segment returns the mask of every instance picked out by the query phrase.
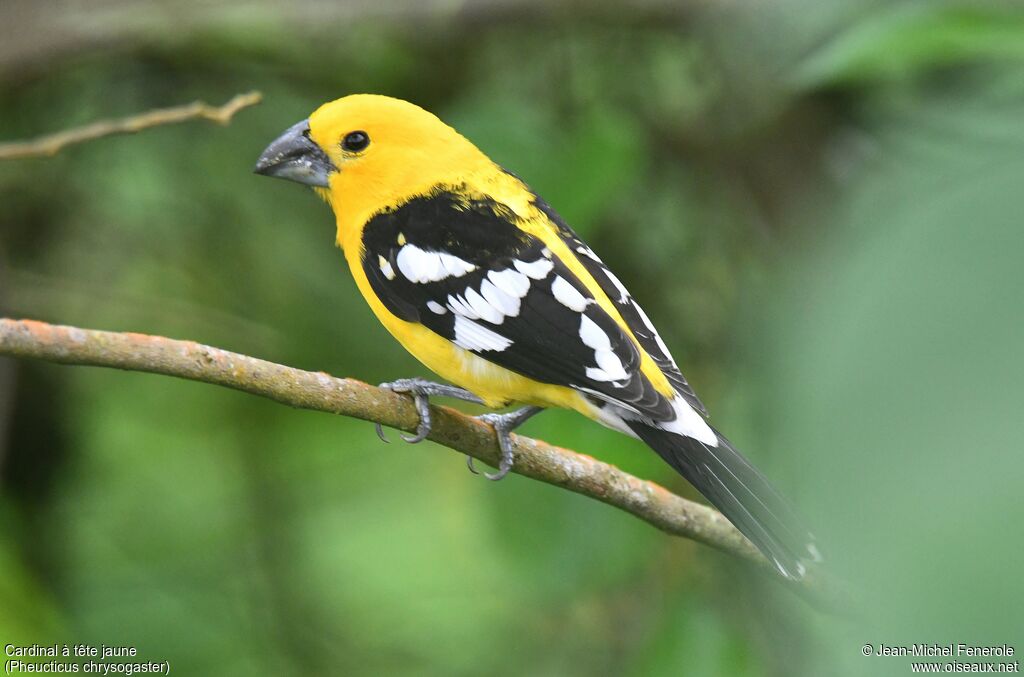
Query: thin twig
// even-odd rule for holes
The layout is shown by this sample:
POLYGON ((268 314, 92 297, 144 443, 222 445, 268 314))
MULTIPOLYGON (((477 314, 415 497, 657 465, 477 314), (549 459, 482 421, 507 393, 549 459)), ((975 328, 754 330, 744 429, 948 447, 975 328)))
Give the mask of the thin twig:
POLYGON ((102 120, 85 126, 62 131, 30 140, 0 144, 0 160, 53 156, 67 146, 81 143, 112 135, 134 133, 151 127, 174 124, 202 118, 225 126, 239 110, 260 103, 263 95, 257 91, 237 95, 221 106, 215 107, 201 101, 196 101, 182 106, 153 110, 137 115, 115 120, 102 120))
MULTIPOLYGON (((0 354, 67 364, 98 366, 162 374, 224 386, 274 400, 294 407, 350 416, 411 432, 416 430, 419 418, 411 398, 354 380, 301 370, 193 342, 133 333, 116 333, 49 324, 36 321, 0 318, 0 354)), ((591 457, 522 436, 514 436, 515 461, 513 472, 587 496, 626 511, 665 532, 703 543, 775 572, 760 553, 720 512, 675 495, 653 482, 642 480, 591 457)), ((428 439, 496 466, 499 453, 492 427, 454 409, 432 405, 433 426, 428 439)), ((802 593, 810 593, 811 600, 834 607, 843 603, 814 572, 794 586, 802 593)))

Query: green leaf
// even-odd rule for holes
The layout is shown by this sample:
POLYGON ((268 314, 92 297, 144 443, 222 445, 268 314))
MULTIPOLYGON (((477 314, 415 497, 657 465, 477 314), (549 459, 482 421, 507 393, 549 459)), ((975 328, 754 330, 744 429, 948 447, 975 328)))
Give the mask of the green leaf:
POLYGON ((804 89, 848 83, 907 78, 938 67, 995 60, 1024 60, 1024 14, 999 11, 944 7, 933 4, 915 4, 910 6, 890 7, 855 25, 813 53, 798 66, 791 82, 798 88, 804 89))

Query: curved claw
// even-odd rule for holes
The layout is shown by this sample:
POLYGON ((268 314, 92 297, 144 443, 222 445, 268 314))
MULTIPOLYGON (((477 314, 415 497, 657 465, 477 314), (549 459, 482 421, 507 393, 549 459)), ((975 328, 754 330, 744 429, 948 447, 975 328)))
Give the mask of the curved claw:
MULTIPOLYGON (((480 404, 484 403, 479 397, 470 392, 457 387, 431 383, 414 378, 379 384, 379 387, 399 393, 404 393, 412 396, 420 418, 415 435, 401 435, 402 439, 408 443, 416 444, 427 438, 431 430, 432 424, 428 396, 433 394, 453 397, 480 404)), ((497 473, 483 473, 487 479, 494 481, 504 478, 512 468, 514 460, 510 432, 539 411, 540 407, 530 406, 508 414, 486 414, 477 418, 489 424, 494 428, 501 454, 497 473)), ((474 466, 474 458, 467 456, 467 468, 475 474, 480 474, 474 466)), ((376 428, 378 436, 382 441, 387 442, 381 424, 377 423, 376 428)))
MULTIPOLYGON (((404 381, 398 381, 381 384, 377 387, 399 393, 412 394, 420 419, 416 433, 410 436, 402 434, 401 438, 407 443, 414 444, 421 442, 428 436, 431 430, 431 420, 428 397, 417 388, 421 387, 411 379, 404 381)), ((380 422, 375 424, 378 437, 385 442, 389 442, 384 435, 380 422)))
POLYGON ((390 443, 390 442, 385 435, 382 424, 380 423, 375 423, 375 427, 376 433, 379 439, 385 443, 390 443))
POLYGON ((501 430, 497 430, 499 445, 501 452, 501 459, 499 463, 499 470, 495 473, 483 473, 488 480, 494 481, 498 481, 502 479, 509 473, 512 468, 513 462, 513 454, 511 448, 511 440, 508 432, 501 430))
MULTIPOLYGON (((512 447, 511 432, 531 417, 541 411, 541 407, 529 406, 508 414, 485 414, 476 418, 481 421, 489 424, 494 428, 501 454, 497 473, 485 473, 486 478, 493 481, 501 480, 511 471, 514 461, 514 455, 512 447)), ((470 469, 472 465, 470 458, 470 469)))
POLYGON ((511 470, 514 459, 509 427, 515 427, 519 421, 515 418, 515 414, 508 415, 494 414, 486 414, 478 417, 478 419, 489 424, 494 428, 501 454, 497 473, 483 473, 487 480, 498 481, 504 478, 511 470))
POLYGON ((413 435, 401 435, 402 439, 407 443, 412 444, 416 444, 421 442, 426 439, 426 438, 429 433, 429 429, 425 431, 421 431, 418 429, 417 433, 413 435))
POLYGON ((416 433, 412 436, 402 435, 402 439, 408 443, 415 444, 423 441, 429 435, 432 425, 429 403, 427 396, 419 392, 413 392, 414 401, 420 418, 416 433))
POLYGON ((421 431, 418 429, 417 433, 413 435, 409 436, 405 435, 401 435, 402 439, 407 443, 412 444, 416 444, 421 442, 426 439, 426 438, 429 433, 429 429, 425 431, 421 431))
POLYGON ((484 473, 485 478, 492 481, 498 481, 504 478, 511 470, 511 466, 500 468, 498 472, 494 473, 484 473))

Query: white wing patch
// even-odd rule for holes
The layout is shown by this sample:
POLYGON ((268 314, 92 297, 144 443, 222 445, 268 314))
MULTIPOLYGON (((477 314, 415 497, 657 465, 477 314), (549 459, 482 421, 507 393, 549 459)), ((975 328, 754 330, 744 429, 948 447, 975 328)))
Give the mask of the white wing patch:
MULTIPOLYGON (((490 271, 480 284, 480 291, 468 286, 462 294, 449 294, 446 300, 447 308, 456 315, 456 340, 458 344, 459 329, 461 325, 464 343, 491 347, 481 349, 502 350, 513 342, 493 331, 472 321, 483 320, 499 326, 508 318, 517 317, 521 311, 522 300, 530 290, 531 281, 527 274, 511 269, 500 271, 490 271), (489 334, 483 338, 477 329, 485 331, 489 334), (465 321, 470 321, 471 327, 465 321)), ((432 304, 440 306, 432 301, 427 304, 433 312, 438 312, 432 304)))
POLYGON ((379 268, 384 276, 389 280, 394 280, 395 276, 395 273, 389 261, 382 256, 378 256, 378 262, 379 268))
POLYGON ((514 266, 518 271, 532 279, 539 280, 544 278, 550 273, 554 266, 553 261, 543 258, 529 263, 518 260, 514 261, 514 266))
POLYGON ((462 296, 450 295, 447 298, 447 306, 457 315, 473 320, 479 319, 480 317, 466 301, 462 296))
POLYGON ((521 299, 526 296, 530 288, 530 278, 517 270, 507 269, 499 272, 491 271, 488 274, 488 279, 497 287, 509 295, 521 299))
POLYGON ((437 282, 448 277, 460 277, 476 269, 476 265, 445 252, 438 252, 426 251, 412 244, 405 244, 398 252, 396 260, 399 269, 406 278, 412 282, 417 283, 437 282))
POLYGON ((514 343, 509 339, 461 315, 456 315, 454 326, 455 336, 454 343, 464 349, 474 351, 503 351, 514 343))
POLYGON ((589 247, 581 244, 575 248, 577 252, 599 264, 603 273, 616 289, 619 295, 616 303, 621 304, 629 303, 638 315, 660 350, 671 366, 678 372, 678 367, 667 346, 645 312, 631 295, 623 283, 603 262, 589 247))
POLYGON ((620 295, 618 301, 620 304, 625 303, 630 300, 630 294, 622 282, 612 273, 610 269, 605 268, 606 275, 618 291, 620 295))
POLYGON ((441 251, 440 256, 442 264, 445 268, 450 276, 455 277, 460 277, 469 272, 476 270, 477 266, 458 257, 441 251))
POLYGON ((479 292, 472 288, 468 288, 464 293, 464 298, 477 316, 482 319, 496 325, 502 323, 504 319, 504 314, 497 308, 489 303, 479 292))
POLYGON ((719 446, 717 436, 699 413, 694 409, 680 396, 676 396, 672 401, 673 408, 676 414, 674 421, 655 423, 656 427, 674 433, 687 436, 713 447, 719 446))
POLYGON ((636 437, 635 433, 626 425, 626 421, 640 420, 663 430, 695 439, 710 447, 717 447, 719 443, 717 436, 699 413, 695 410, 681 397, 677 396, 671 401, 676 419, 666 422, 652 422, 634 409, 627 408, 623 403, 615 401, 600 393, 587 389, 582 389, 607 403, 602 406, 594 406, 601 412, 597 419, 603 424, 636 437))
POLYGON ((564 278, 560 276, 556 276, 552 286, 552 292, 556 300, 573 311, 582 313, 590 302, 590 300, 586 298, 564 278))
POLYGON ((518 316, 521 305, 521 297, 505 292, 488 279, 486 279, 481 283, 480 292, 484 299, 494 308, 503 315, 502 319, 498 321, 499 325, 503 321, 505 317, 514 317, 518 316))
POLYGON ((588 377, 600 381, 623 381, 628 379, 629 375, 625 370, 619 358, 612 351, 595 351, 595 358, 599 368, 595 368, 587 367, 587 373, 588 377))
POLYGON ((653 325, 650 319, 636 301, 631 301, 633 307, 649 332, 652 334, 660 350, 674 368, 678 369, 674 360, 667 346, 653 325))
POLYGON ((606 333, 592 320, 588 317, 584 315, 581 320, 579 335, 585 345, 597 351, 606 351, 611 350, 610 339, 606 333))
POLYGON ((442 315, 448 312, 446 308, 438 303, 432 300, 426 302, 428 307, 434 314, 442 315))
POLYGON ((618 303, 626 303, 630 298, 630 294, 624 285, 593 251, 587 246, 580 245, 576 249, 577 252, 589 258, 600 265, 604 273, 612 284, 614 285, 619 293, 618 303))
POLYGON ((587 346, 594 350, 597 367, 586 367, 586 376, 592 380, 605 382, 629 380, 629 375, 625 370, 620 359, 613 353, 609 336, 594 322, 587 315, 582 315, 579 332, 580 339, 587 346))

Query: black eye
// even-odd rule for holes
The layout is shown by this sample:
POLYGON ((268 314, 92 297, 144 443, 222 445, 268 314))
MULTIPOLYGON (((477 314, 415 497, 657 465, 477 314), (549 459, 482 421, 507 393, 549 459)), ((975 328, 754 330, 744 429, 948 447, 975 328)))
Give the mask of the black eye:
POLYGON ((370 140, 368 135, 363 131, 354 131, 347 134, 342 141, 342 147, 345 151, 354 152, 359 152, 366 148, 369 144, 370 140))

